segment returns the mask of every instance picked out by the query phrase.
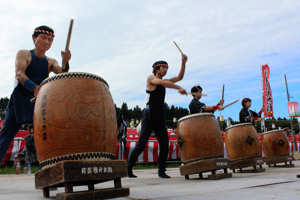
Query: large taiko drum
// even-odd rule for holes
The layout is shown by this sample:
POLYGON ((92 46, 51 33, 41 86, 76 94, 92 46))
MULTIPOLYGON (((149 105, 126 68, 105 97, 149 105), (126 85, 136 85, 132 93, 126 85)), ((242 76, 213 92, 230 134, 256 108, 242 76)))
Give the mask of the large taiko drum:
POLYGON ((117 129, 116 114, 114 104, 108 85, 104 79, 94 74, 74 72, 72 73, 63 73, 48 78, 43 81, 39 87, 39 92, 35 103, 34 116, 34 141, 37 154, 41 167, 49 166, 58 162, 68 160, 76 160, 80 161, 84 160, 91 161, 114 160, 117 146, 117 129))
POLYGON ((278 129, 280 130, 274 130, 263 133, 262 132, 261 139, 262 147, 265 157, 266 158, 270 158, 279 156, 283 156, 290 155, 290 151, 289 144, 287 137, 282 129, 278 129))
POLYGON ((178 120, 177 129, 177 140, 182 160, 184 164, 210 159, 217 158, 223 158, 223 152, 224 154, 222 135, 218 124, 213 114, 209 113, 200 113, 186 116, 178 120))
POLYGON ((260 145, 258 136, 256 131, 252 123, 243 123, 235 125, 226 128, 225 133, 225 145, 227 153, 228 156, 231 161, 235 161, 250 158, 255 158, 260 157, 260 145))

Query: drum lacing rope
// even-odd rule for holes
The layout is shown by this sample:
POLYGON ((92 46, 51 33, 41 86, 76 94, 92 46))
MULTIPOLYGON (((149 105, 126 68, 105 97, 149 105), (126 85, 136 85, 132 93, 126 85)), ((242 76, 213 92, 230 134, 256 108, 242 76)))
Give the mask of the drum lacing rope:
POLYGON ((63 74, 59 74, 52 77, 50 77, 46 79, 40 84, 38 89, 40 89, 40 87, 41 87, 45 84, 52 81, 57 80, 64 78, 72 78, 76 77, 83 78, 88 78, 98 80, 104 83, 109 87, 108 83, 102 78, 98 76, 92 74, 82 73, 61 73, 63 74))
POLYGON ((91 152, 89 153, 74 154, 62 156, 49 159, 44 161, 39 164, 41 169, 42 168, 45 167, 45 166, 55 164, 61 161, 74 160, 81 160, 93 158, 105 158, 109 159, 114 160, 116 159, 115 155, 111 154, 112 153, 102 152, 91 152))
POLYGON ((183 162, 183 164, 187 164, 201 161, 211 159, 219 158, 223 158, 223 155, 213 155, 211 156, 207 156, 195 159, 189 160, 185 162, 183 162))

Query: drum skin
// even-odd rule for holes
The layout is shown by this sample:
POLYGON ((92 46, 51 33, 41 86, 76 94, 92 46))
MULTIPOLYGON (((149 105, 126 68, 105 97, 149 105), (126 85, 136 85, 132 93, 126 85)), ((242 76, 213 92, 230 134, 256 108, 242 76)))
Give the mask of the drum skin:
POLYGON ((117 146, 117 124, 114 103, 107 84, 102 78, 92 74, 73 72, 75 73, 67 73, 59 74, 44 80, 40 86, 37 98, 35 103, 34 116, 34 139, 37 155, 40 163, 48 159, 73 154, 91 152, 106 152, 115 155, 117 146))
POLYGON ((235 125, 226 128, 225 133, 225 145, 228 157, 232 161, 241 159, 257 157, 261 157, 260 154, 260 144, 258 136, 256 131, 254 127, 251 123, 244 123, 235 125))
POLYGON ((290 151, 288 139, 283 130, 279 129, 280 130, 269 131, 262 134, 261 139, 262 147, 265 157, 265 158, 269 158, 279 156, 286 155, 290 155, 290 151))
POLYGON ((182 160, 184 163, 192 160, 204 158, 213 158, 214 156, 223 157, 223 152, 224 154, 222 135, 218 124, 213 114, 207 113, 203 114, 202 113, 198 114, 194 114, 183 117, 178 120, 177 129, 177 139, 179 142, 179 148, 182 160), (180 141, 183 141, 182 145, 180 145, 180 141))

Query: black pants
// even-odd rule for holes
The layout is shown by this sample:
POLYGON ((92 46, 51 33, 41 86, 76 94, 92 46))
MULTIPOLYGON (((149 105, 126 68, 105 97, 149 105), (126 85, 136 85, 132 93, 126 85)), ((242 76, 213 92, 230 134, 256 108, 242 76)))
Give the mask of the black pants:
POLYGON ((153 120, 149 120, 148 117, 148 110, 144 110, 141 131, 139 140, 129 157, 127 164, 128 167, 132 167, 135 163, 138 157, 144 150, 147 144, 149 138, 152 132, 153 130, 154 132, 159 144, 159 152, 158 161, 159 169, 159 173, 165 172, 166 170, 166 165, 168 156, 169 144, 169 139, 165 121, 153 120))

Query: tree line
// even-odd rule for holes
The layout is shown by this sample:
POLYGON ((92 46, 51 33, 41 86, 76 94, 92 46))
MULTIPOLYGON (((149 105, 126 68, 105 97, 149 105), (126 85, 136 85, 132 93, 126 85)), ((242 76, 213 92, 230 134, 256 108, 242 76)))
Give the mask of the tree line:
MULTIPOLYGON (((140 121, 143 115, 144 109, 140 108, 138 105, 133 108, 129 109, 127 103, 123 102, 120 108, 115 103, 116 117, 120 113, 122 113, 127 124, 128 127, 132 119, 136 124, 137 120, 140 121)), ((177 122, 181 118, 185 116, 189 113, 188 109, 180 107, 176 107, 173 105, 169 106, 166 102, 165 105, 165 112, 166 124, 168 128, 172 128, 176 127, 176 122, 172 121, 175 117, 177 122)), ((273 129, 272 124, 275 124, 275 129, 288 127, 291 128, 291 119, 282 118, 278 117, 277 119, 273 118, 275 117, 265 120, 265 128, 269 131, 273 129)), ((0 98, 0 116, 3 121, 6 113, 6 108, 9 100, 8 97, 0 98)), ((221 131, 225 131, 227 126, 227 121, 229 120, 231 125, 237 124, 240 122, 232 120, 230 117, 224 121, 220 121, 217 116, 221 131)), ((297 135, 299 132, 299 126, 297 118, 292 118, 293 129, 297 135)), ((261 132, 261 126, 260 122, 256 122, 256 128, 257 132, 261 132)))
MULTIPOLYGON (((137 119, 139 121, 142 119, 144 110, 146 108, 141 109, 138 105, 131 109, 128 109, 128 106, 126 102, 123 102, 120 108, 115 105, 116 113, 117 117, 119 114, 120 113, 122 113, 127 124, 128 127, 131 120, 134 120, 135 124, 135 126, 137 125, 136 123, 137 119)), ((174 118, 176 118, 176 121, 182 117, 186 116, 189 112, 188 109, 180 107, 176 107, 173 105, 170 106, 166 103, 164 103, 165 110, 165 114, 166 124, 168 128, 173 128, 176 126, 176 122, 173 121, 174 118)))

